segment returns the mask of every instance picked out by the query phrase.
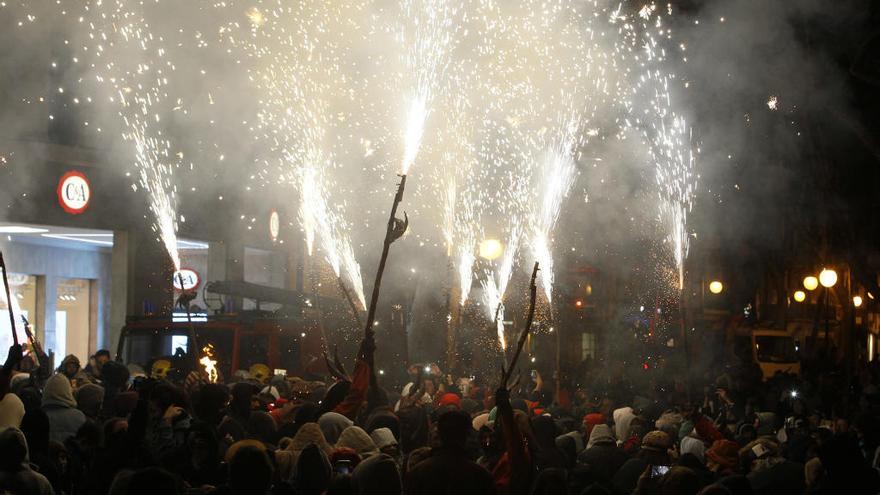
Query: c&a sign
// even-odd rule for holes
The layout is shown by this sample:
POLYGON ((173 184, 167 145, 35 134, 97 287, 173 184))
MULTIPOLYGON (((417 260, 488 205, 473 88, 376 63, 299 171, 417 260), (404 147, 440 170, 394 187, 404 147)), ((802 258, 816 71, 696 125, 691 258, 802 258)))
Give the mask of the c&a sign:
POLYGON ((59 204, 67 213, 75 215, 83 213, 88 207, 91 196, 91 189, 90 184, 86 176, 82 173, 78 171, 69 171, 63 175, 59 181, 57 189, 57 193, 59 204))

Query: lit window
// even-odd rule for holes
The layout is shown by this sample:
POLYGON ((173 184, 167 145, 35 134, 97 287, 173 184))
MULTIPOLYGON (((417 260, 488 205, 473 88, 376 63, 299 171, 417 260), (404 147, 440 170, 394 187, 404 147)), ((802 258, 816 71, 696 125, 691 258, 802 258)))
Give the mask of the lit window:
POLYGON ((581 359, 595 358, 597 349, 597 341, 595 333, 585 333, 587 332, 581 334, 581 343, 582 355, 581 359))

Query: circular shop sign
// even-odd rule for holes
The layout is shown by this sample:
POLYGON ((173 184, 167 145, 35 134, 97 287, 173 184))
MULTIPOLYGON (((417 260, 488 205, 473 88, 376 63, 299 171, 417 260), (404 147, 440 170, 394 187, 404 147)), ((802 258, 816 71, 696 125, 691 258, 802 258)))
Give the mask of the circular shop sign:
POLYGON ((91 189, 90 184, 87 178, 83 173, 76 171, 69 171, 62 176, 58 183, 57 192, 59 203, 66 212, 74 215, 83 213, 87 208, 89 204, 91 196, 91 189))
POLYGON ((200 279, 199 275, 195 270, 188 268, 181 268, 180 270, 175 272, 173 278, 173 286, 176 290, 189 291, 197 289, 200 284, 200 279), (181 286, 181 279, 182 278, 183 283, 181 286))
POLYGON ((278 239, 280 232, 280 219, 279 215, 277 211, 273 209, 270 213, 269 224, 269 228, 270 238, 274 243, 278 239))

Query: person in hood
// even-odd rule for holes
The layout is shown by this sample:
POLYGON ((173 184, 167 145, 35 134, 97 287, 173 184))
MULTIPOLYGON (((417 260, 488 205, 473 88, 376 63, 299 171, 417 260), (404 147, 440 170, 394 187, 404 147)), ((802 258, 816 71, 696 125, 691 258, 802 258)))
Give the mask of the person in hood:
POLYGON ((91 420, 96 420, 100 417, 105 391, 103 387, 93 383, 89 383, 77 388, 75 396, 79 410, 83 412, 86 417, 91 420))
POLYGON ((336 445, 337 448, 350 448, 356 452, 363 460, 378 453, 378 449, 370 436, 364 430, 357 426, 350 426, 342 432, 336 445))
POLYGON ((64 374, 56 374, 49 378, 44 389, 42 400, 42 408, 48 417, 50 428, 50 440, 63 443, 68 437, 74 436, 82 424, 86 422, 86 417, 77 407, 77 403, 74 398, 71 383, 64 374))
POLYGON ((460 411, 450 411, 443 414, 438 418, 437 431, 440 446, 431 450, 431 456, 410 468, 404 481, 404 490, 407 495, 438 495, 452 493, 460 495, 483 495, 495 493, 494 481, 489 472, 466 457, 465 450, 468 435, 471 429, 471 420, 469 415, 460 411))
POLYGON ((6 393, 0 401, 0 428, 16 427, 20 427, 25 413, 25 407, 21 399, 15 393, 6 393))
POLYGON ((388 455, 378 454, 360 463, 352 473, 352 487, 355 495, 399 495, 403 494, 399 471, 396 463, 388 455))
POLYGON ((251 440, 245 440, 232 445, 225 455, 228 459, 228 492, 232 495, 264 495, 269 493, 274 471, 272 464, 263 446, 259 442, 251 440))
POLYGON ((627 460, 625 453, 619 448, 609 426, 605 424, 597 424, 592 429, 586 449, 578 457, 578 464, 589 472, 592 479, 606 486, 627 460))
POLYGON ((46 477, 32 469, 29 462, 27 443, 23 434, 18 428, 10 427, 0 432, 0 478, 0 492, 13 494, 42 495, 54 495, 54 490, 46 477))
POLYGON ((615 493, 632 493, 636 486, 641 476, 649 466, 672 466, 669 450, 672 446, 672 441, 668 434, 658 430, 650 432, 644 436, 640 449, 634 458, 628 460, 613 477, 612 482, 615 493))
POLYGON ((345 429, 353 425, 353 422, 348 418, 339 413, 331 412, 323 413, 318 420, 318 423, 326 441, 331 444, 336 444, 340 436, 345 429))
POLYGON ((275 463, 278 470, 279 478, 283 480, 287 480, 294 474, 294 470, 298 462, 299 457, 306 448, 311 445, 315 445, 323 452, 328 455, 332 452, 332 448, 326 440, 318 424, 316 423, 305 423, 297 432, 293 439, 282 449, 275 451, 275 463))
POLYGON ((67 377, 72 387, 77 388, 91 382, 88 376, 82 368, 79 360, 75 355, 70 354, 63 359, 57 371, 67 377))
POLYGON ((309 444, 302 452, 297 460, 296 469, 292 482, 292 484, 298 495, 320 495, 324 493, 329 486, 332 474, 331 466, 326 453, 317 444, 309 444))

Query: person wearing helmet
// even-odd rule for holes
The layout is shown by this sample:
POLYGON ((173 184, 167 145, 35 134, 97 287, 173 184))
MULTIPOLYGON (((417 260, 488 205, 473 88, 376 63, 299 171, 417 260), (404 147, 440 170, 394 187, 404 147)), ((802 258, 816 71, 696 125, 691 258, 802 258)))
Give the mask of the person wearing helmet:
POLYGON ((260 363, 256 363, 249 368, 249 372, 252 378, 264 384, 268 383, 270 377, 270 370, 267 365, 260 363))
POLYGON ((161 380, 166 380, 171 369, 171 362, 166 359, 158 359, 153 362, 151 369, 150 377, 154 379, 161 380))

